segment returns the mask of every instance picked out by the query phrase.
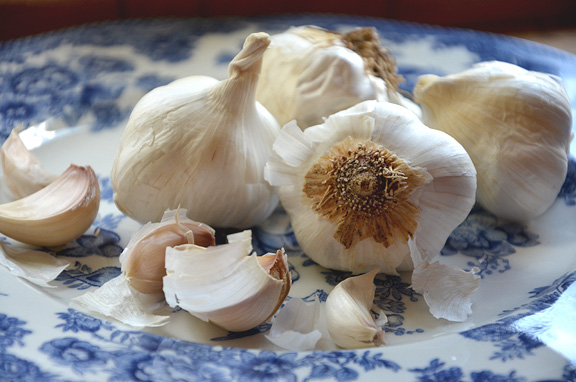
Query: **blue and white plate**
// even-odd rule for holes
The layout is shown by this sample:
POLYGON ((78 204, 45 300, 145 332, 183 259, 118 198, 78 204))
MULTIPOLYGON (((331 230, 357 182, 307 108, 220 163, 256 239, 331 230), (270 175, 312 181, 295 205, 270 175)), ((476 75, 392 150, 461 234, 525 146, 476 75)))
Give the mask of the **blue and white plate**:
MULTIPOLYGON (((480 291, 473 297, 474 313, 468 322, 457 324, 431 318, 420 295, 413 292, 406 277, 377 276, 376 302, 389 315, 385 347, 357 350, 326 349, 307 352, 289 352, 276 348, 263 337, 270 325, 264 325, 245 333, 229 333, 178 311, 168 326, 142 332, 68 308, 69 299, 96 288, 119 273, 118 256, 138 224, 120 214, 113 204, 109 173, 125 120, 138 99, 150 89, 192 73, 224 78, 228 64, 250 32, 278 33, 293 25, 313 24, 340 31, 359 26, 376 26, 384 43, 390 47, 406 80, 404 89, 410 91, 419 75, 429 73, 442 75, 461 71, 480 61, 498 60, 561 76, 574 104, 576 97, 576 56, 537 44, 496 35, 366 18, 341 16, 297 15, 282 17, 127 21, 94 24, 0 44, 0 137, 2 142, 17 125, 34 126, 22 133, 24 141, 50 172, 60 173, 71 163, 93 166, 99 178, 103 197, 99 217, 83 236, 63 248, 45 250, 72 263, 48 288, 35 287, 0 268, 0 381, 350 381, 545 382, 576 381, 576 227, 576 162, 571 159, 569 174, 555 204, 546 214, 526 225, 509 224, 480 209, 474 209, 466 221, 450 235, 440 260, 465 268, 478 267, 482 276, 480 291)), ((324 301, 331 288, 348 274, 320 268, 299 250, 285 215, 280 211, 265 224, 254 228, 256 250, 263 252, 283 246, 288 250, 294 284, 290 296, 324 301)))

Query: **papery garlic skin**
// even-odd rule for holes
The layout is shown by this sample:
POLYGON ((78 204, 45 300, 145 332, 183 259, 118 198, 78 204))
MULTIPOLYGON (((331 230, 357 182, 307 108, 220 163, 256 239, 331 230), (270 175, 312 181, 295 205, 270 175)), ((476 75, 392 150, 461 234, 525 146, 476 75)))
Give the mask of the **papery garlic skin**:
POLYGON ((371 100, 386 101, 402 105, 419 115, 420 111, 418 106, 400 94, 397 85, 400 80, 392 56, 380 43, 377 33, 374 28, 358 28, 350 32, 342 34, 311 26, 291 27, 285 32, 270 36, 272 41, 265 54, 256 98, 276 117, 281 126, 295 119, 301 129, 317 124, 322 123, 323 119, 334 113, 350 107, 362 101, 371 100))
POLYGON ((81 166, 71 165, 66 171, 46 187, 24 198, 0 205, 0 233, 24 243, 39 246, 49 247, 63 245, 81 236, 92 224, 98 212, 100 200, 100 189, 96 175, 90 166, 81 166))
POLYGON ((572 121, 570 99, 558 79, 548 74, 530 71, 509 63, 493 61, 480 63, 463 72, 443 77, 432 75, 421 76, 414 90, 415 98, 422 106, 424 124, 450 134, 466 148, 476 167, 478 174, 477 200, 486 209, 501 218, 518 221, 525 221, 538 216, 547 210, 555 200, 566 176, 572 121))
MULTIPOLYGON (((297 239, 303 251, 317 263, 328 268, 363 273, 379 267, 383 273, 392 274, 414 267, 408 242, 411 237, 420 250, 429 254, 428 261, 438 255, 450 233, 465 219, 474 204, 476 187, 475 169, 467 153, 458 142, 446 134, 423 125, 414 114, 402 107, 385 102, 367 101, 329 117, 324 124, 311 127, 302 132, 294 123, 286 125, 274 145, 275 153, 267 163, 265 176, 272 185, 277 186, 282 204, 289 215, 297 239), (384 153, 391 152, 405 162, 416 175, 413 189, 408 189, 401 210, 385 205, 394 213, 406 213, 406 218, 388 217, 388 213, 382 212, 382 219, 368 212, 367 218, 352 222, 348 229, 333 218, 340 215, 361 216, 351 210, 338 210, 337 194, 326 191, 333 199, 326 198, 325 206, 334 206, 334 213, 320 214, 304 190, 306 182, 313 178, 309 171, 316 163, 329 162, 322 156, 338 145, 343 145, 347 139, 369 141, 384 153), (353 242, 346 242, 349 236, 363 235, 353 242), (386 230, 391 234, 381 236, 386 230)), ((361 185, 362 177, 355 177, 354 181, 361 185)), ((322 186, 322 177, 318 177, 317 186, 322 186)), ((343 187, 353 179, 343 182, 343 187)), ((375 192, 374 197, 383 197, 375 192)), ((373 180, 380 181, 376 175, 373 180)))
POLYGON ((4 178, 9 190, 16 199, 22 198, 42 189, 55 180, 57 176, 46 171, 37 159, 26 147, 18 135, 19 129, 14 129, 0 148, 0 153, 4 178))
POLYGON ((290 290, 291 281, 286 254, 281 249, 275 254, 257 256, 252 252, 251 239, 251 231, 248 230, 228 236, 228 244, 205 248, 188 244, 166 248, 166 268, 167 274, 164 278, 164 293, 168 304, 173 307, 178 306, 200 319, 211 322, 229 331, 243 331, 251 329, 267 320, 279 309, 290 290))
POLYGON ((165 264, 165 256, 166 248, 186 244, 194 244, 202 247, 215 246, 215 231, 207 225, 190 220, 186 216, 186 210, 180 209, 178 210, 169 210, 165 212, 161 221, 157 223, 149 223, 142 227, 131 239, 120 256, 121 268, 123 273, 127 280, 129 285, 137 291, 144 294, 151 294, 162 293, 163 287, 162 278, 166 275, 165 264))
MULTIPOLYGON (((371 311, 375 294, 375 289, 373 281, 379 270, 374 270, 362 275, 349 277, 340 283, 330 292, 326 301, 326 317, 328 330, 332 339, 337 346, 348 349, 379 346, 385 344, 383 329, 376 323, 371 311)), ((380 310, 379 324, 383 325, 386 321, 384 313, 380 310)))
POLYGON ((187 77, 155 89, 143 97, 134 108, 124 132, 111 174, 111 181, 114 192, 114 200, 119 209, 127 215, 141 222, 159 221, 165 209, 186 208, 191 219, 216 227, 245 229, 260 223, 272 213, 278 203, 278 196, 263 178, 263 168, 271 152, 271 146, 280 129, 274 117, 255 100, 255 90, 260 71, 262 56, 269 44, 269 35, 256 32, 248 37, 242 50, 229 65, 229 79, 221 81, 203 76, 187 77))

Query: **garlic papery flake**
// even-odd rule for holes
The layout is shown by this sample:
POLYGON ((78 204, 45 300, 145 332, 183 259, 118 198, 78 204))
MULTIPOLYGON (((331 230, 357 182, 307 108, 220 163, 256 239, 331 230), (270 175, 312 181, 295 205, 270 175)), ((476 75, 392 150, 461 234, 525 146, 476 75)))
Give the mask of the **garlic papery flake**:
POLYGON ((330 292, 326 301, 326 315, 328 330, 332 339, 337 346, 349 349, 385 345, 384 332, 381 327, 387 322, 386 317, 379 308, 375 312, 378 316, 378 324, 371 311, 374 307, 375 287, 373 283, 374 278, 378 273, 377 269, 362 275, 349 277, 340 283, 330 292))
POLYGON ((262 56, 269 44, 269 35, 256 32, 248 37, 242 50, 229 64, 229 79, 221 81, 203 76, 187 77, 155 89, 143 97, 134 108, 124 132, 111 174, 111 181, 114 192, 114 201, 121 211, 140 222, 159 221, 165 209, 185 208, 190 218, 214 227, 243 229, 259 224, 272 213, 278 203, 278 198, 274 190, 263 178, 263 169, 266 161, 271 154, 272 144, 280 129, 274 117, 255 100, 255 90, 260 70, 262 56))
POLYGON ((282 203, 290 217, 297 240, 304 252, 316 262, 324 267, 361 273, 378 267, 383 273, 395 274, 400 270, 410 270, 412 265, 408 239, 413 238, 418 248, 434 256, 438 255, 450 233, 465 219, 474 204, 476 185, 475 170, 469 157, 461 145, 445 133, 425 127, 415 115, 404 108, 387 102, 366 101, 354 107, 330 116, 323 125, 312 126, 302 132, 296 124, 286 124, 274 145, 275 153, 267 164, 265 175, 272 185, 277 186, 282 203))
POLYGON ((186 217, 186 210, 179 209, 177 210, 167 210, 159 223, 149 223, 140 228, 127 245, 120 256, 121 268, 130 286, 139 292, 145 294, 151 294, 162 293, 163 285, 162 278, 166 275, 165 264, 165 257, 166 247, 172 247, 183 244, 195 244, 202 247, 215 246, 215 231, 210 227, 202 223, 194 222, 186 217))
POLYGON ((567 174, 568 148, 571 137, 571 109, 569 97, 557 78, 547 74, 530 71, 509 63, 493 61, 480 63, 461 73, 440 77, 433 75, 425 75, 420 77, 414 91, 416 100, 423 106, 423 122, 431 127, 449 133, 465 147, 476 167, 478 174, 477 200, 487 210, 500 217, 512 220, 523 221, 536 217, 548 209, 556 198, 567 174))
POLYGON ((323 119, 334 113, 350 107, 362 101, 369 100, 387 101, 405 106, 418 115, 420 111, 418 106, 400 94, 398 87, 401 77, 397 75, 394 59, 389 50, 382 46, 377 31, 373 28, 357 28, 346 33, 334 32, 312 26, 302 26, 291 28, 282 33, 271 36, 271 44, 265 54, 256 97, 276 118, 282 126, 295 119, 302 130, 314 124, 322 123, 323 119))
POLYGON ((166 249, 166 268, 167 274, 164 278, 164 294, 169 305, 173 307, 178 306, 200 319, 211 322, 229 331, 243 331, 253 328, 269 319, 281 306, 291 287, 291 280, 286 255, 282 249, 275 254, 259 256, 252 252, 251 239, 251 231, 248 230, 228 236, 228 244, 205 248, 194 245, 186 244, 166 249))
POLYGON ((81 236, 92 224, 98 212, 100 200, 100 192, 98 180, 94 172, 90 166, 83 167, 74 165, 70 165, 66 171, 46 187, 24 198, 0 205, 0 233, 24 243, 39 246, 49 247, 63 245, 81 236))
POLYGON ((19 129, 14 129, 0 148, 0 154, 4 176, 4 180, 10 191, 15 198, 22 198, 40 190, 55 180, 57 176, 46 171, 37 159, 26 147, 18 135, 19 129))

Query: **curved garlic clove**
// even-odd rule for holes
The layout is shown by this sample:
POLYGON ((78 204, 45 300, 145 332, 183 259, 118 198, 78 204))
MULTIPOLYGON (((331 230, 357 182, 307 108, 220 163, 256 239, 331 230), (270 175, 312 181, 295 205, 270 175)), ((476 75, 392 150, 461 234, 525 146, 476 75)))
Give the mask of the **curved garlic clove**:
POLYGON ((558 79, 548 74, 529 71, 512 64, 494 61, 481 63, 461 73, 440 77, 433 75, 420 76, 414 90, 415 98, 423 107, 423 122, 431 127, 449 133, 465 147, 476 167, 478 174, 477 200, 485 209, 502 218, 521 221, 536 217, 548 209, 556 198, 566 176, 568 159, 567 148, 571 139, 571 127, 572 123, 570 99, 558 79))
POLYGON ((282 33, 271 36, 271 44, 265 54, 256 97, 276 118, 281 126, 295 119, 299 127, 303 129, 316 124, 322 123, 324 118, 366 100, 386 101, 401 105, 420 115, 419 107, 411 101, 401 95, 398 86, 402 79, 396 72, 396 66, 392 54, 382 44, 375 28, 357 28, 345 33, 339 33, 312 26, 291 27, 282 33))
POLYGON ((5 182, 9 189, 15 198, 22 198, 40 190, 55 180, 57 176, 46 171, 37 159, 25 146, 18 134, 19 130, 14 128, 0 149, 0 153, 5 182))
POLYGON ((413 237, 418 248, 425 248, 430 259, 438 255, 450 233, 465 219, 474 204, 476 185, 475 170, 464 148, 448 135, 424 126, 414 114, 399 106, 384 102, 367 101, 329 117, 324 124, 311 127, 302 132, 294 123, 286 125, 274 145, 275 153, 267 164, 265 176, 272 185, 277 186, 282 204, 289 215, 297 239, 303 251, 315 261, 324 267, 361 273, 378 267, 384 273, 395 274, 400 270, 407 270, 413 267, 408 240, 413 237))
POLYGON ((286 255, 281 249, 275 254, 270 254, 260 257, 252 254, 251 231, 247 230, 233 235, 228 235, 228 244, 205 248, 188 244, 166 249, 166 266, 167 274, 164 278, 164 294, 169 305, 173 307, 178 306, 204 321, 209 321, 229 331, 242 331, 250 329, 266 321, 277 311, 288 294, 291 286, 291 280, 286 255))
POLYGON ((341 282, 330 292, 326 301, 326 315, 328 330, 332 339, 336 345, 342 348, 359 348, 384 345, 384 332, 380 326, 386 322, 384 312, 378 311, 379 319, 377 324, 371 311, 374 304, 375 287, 373 281, 379 271, 377 269, 362 275, 350 277, 341 282))
POLYGON ((149 223, 141 228, 132 238, 122 253, 120 259, 122 266, 122 270, 130 286, 140 293, 147 294, 162 293, 163 285, 162 278, 166 275, 165 264, 165 256, 166 248, 186 244, 194 244, 202 247, 215 246, 215 231, 210 227, 202 223, 194 222, 186 217, 186 210, 180 209, 176 211, 166 211, 160 223, 149 223))
POLYGON ((260 70, 262 57, 269 43, 269 36, 264 33, 255 33, 247 37, 243 48, 229 65, 229 77, 225 80, 219 81, 211 77, 195 76, 184 78, 153 90, 142 98, 134 108, 123 134, 111 173, 111 182, 114 192, 114 201, 122 212, 140 222, 159 221, 166 208, 186 208, 191 219, 203 222, 213 227, 245 229, 261 223, 273 212, 279 201, 275 191, 263 178, 263 168, 271 152, 272 144, 280 129, 276 119, 255 100, 255 90, 260 70))
POLYGON ((26 197, 15 201, 0 205, 0 232, 5 235, 21 242, 33 245, 51 247, 65 244, 81 236, 92 224, 98 212, 100 200, 100 192, 98 180, 90 165, 85 167, 74 165, 70 165, 68 169, 54 181, 40 190, 26 197))

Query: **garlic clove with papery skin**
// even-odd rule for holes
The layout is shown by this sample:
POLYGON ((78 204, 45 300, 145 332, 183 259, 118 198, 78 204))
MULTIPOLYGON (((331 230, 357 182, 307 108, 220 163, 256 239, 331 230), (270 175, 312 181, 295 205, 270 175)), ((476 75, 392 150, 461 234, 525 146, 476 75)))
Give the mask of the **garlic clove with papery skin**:
POLYGON ((126 215, 142 223, 159 221, 165 209, 185 208, 190 218, 218 228, 246 229, 262 222, 273 212, 278 203, 278 197, 274 189, 263 179, 263 168, 271 152, 272 144, 280 129, 276 120, 263 106, 256 102, 255 95, 263 55, 269 44, 269 36, 264 33, 255 33, 247 37, 243 48, 229 65, 229 78, 221 81, 205 76, 194 76, 181 79, 153 90, 142 98, 134 108, 126 127, 115 159, 111 175, 115 203, 126 215))
POLYGON ((82 235, 92 224, 98 212, 100 200, 100 192, 98 180, 90 165, 86 167, 71 165, 64 173, 46 187, 24 198, 0 205, 0 233, 24 243, 39 246, 53 247, 66 244, 82 235))
POLYGON ((382 45, 377 32, 374 28, 357 28, 345 33, 340 33, 312 26, 299 26, 271 36, 271 44, 265 54, 256 97, 276 118, 282 126, 295 119, 299 127, 303 129, 319 123, 332 114, 350 107, 362 101, 369 100, 387 101, 404 106, 416 114, 420 114, 419 107, 401 94, 398 85, 403 79, 397 74, 395 61, 390 51, 382 45))
POLYGON ((141 228, 132 238, 120 256, 122 271, 127 280, 129 285, 137 291, 144 294, 153 294, 162 293, 163 285, 162 278, 166 275, 165 264, 165 256, 166 248, 184 244, 194 244, 202 247, 215 246, 215 231, 210 227, 202 223, 195 222, 187 218, 185 209, 167 210, 159 223, 149 223, 141 228))
POLYGON ((251 231, 248 230, 228 236, 228 244, 205 248, 194 245, 182 245, 166 249, 166 266, 167 274, 164 278, 164 293, 169 306, 180 307, 201 320, 208 321, 229 331, 245 331, 253 328, 269 319, 280 307, 288 294, 291 286, 291 281, 286 254, 281 249, 275 254, 257 256, 252 252, 251 239, 251 231))
POLYGON ((43 188, 55 180, 57 176, 46 171, 37 159, 26 147, 19 136, 19 129, 14 129, 0 148, 0 154, 5 182, 13 196, 18 199, 29 195, 43 188))
POLYGON ((374 306, 375 287, 373 283, 375 277, 378 273, 377 269, 362 275, 350 277, 341 282, 330 292, 326 301, 326 317, 328 330, 332 339, 337 346, 348 349, 379 346, 385 344, 384 337, 384 332, 381 327, 387 321, 384 313, 379 309, 375 312, 378 316, 378 325, 371 310, 374 306))
POLYGON ((466 148, 478 172, 477 201, 486 209, 497 216, 508 220, 525 221, 539 216, 549 208, 556 198, 566 177, 568 158, 568 146, 572 137, 571 130, 572 121, 570 100, 559 79, 548 74, 530 71, 509 63, 492 61, 480 63, 465 71, 443 77, 432 75, 420 76, 414 90, 415 98, 422 106, 424 124, 450 134, 466 148))

